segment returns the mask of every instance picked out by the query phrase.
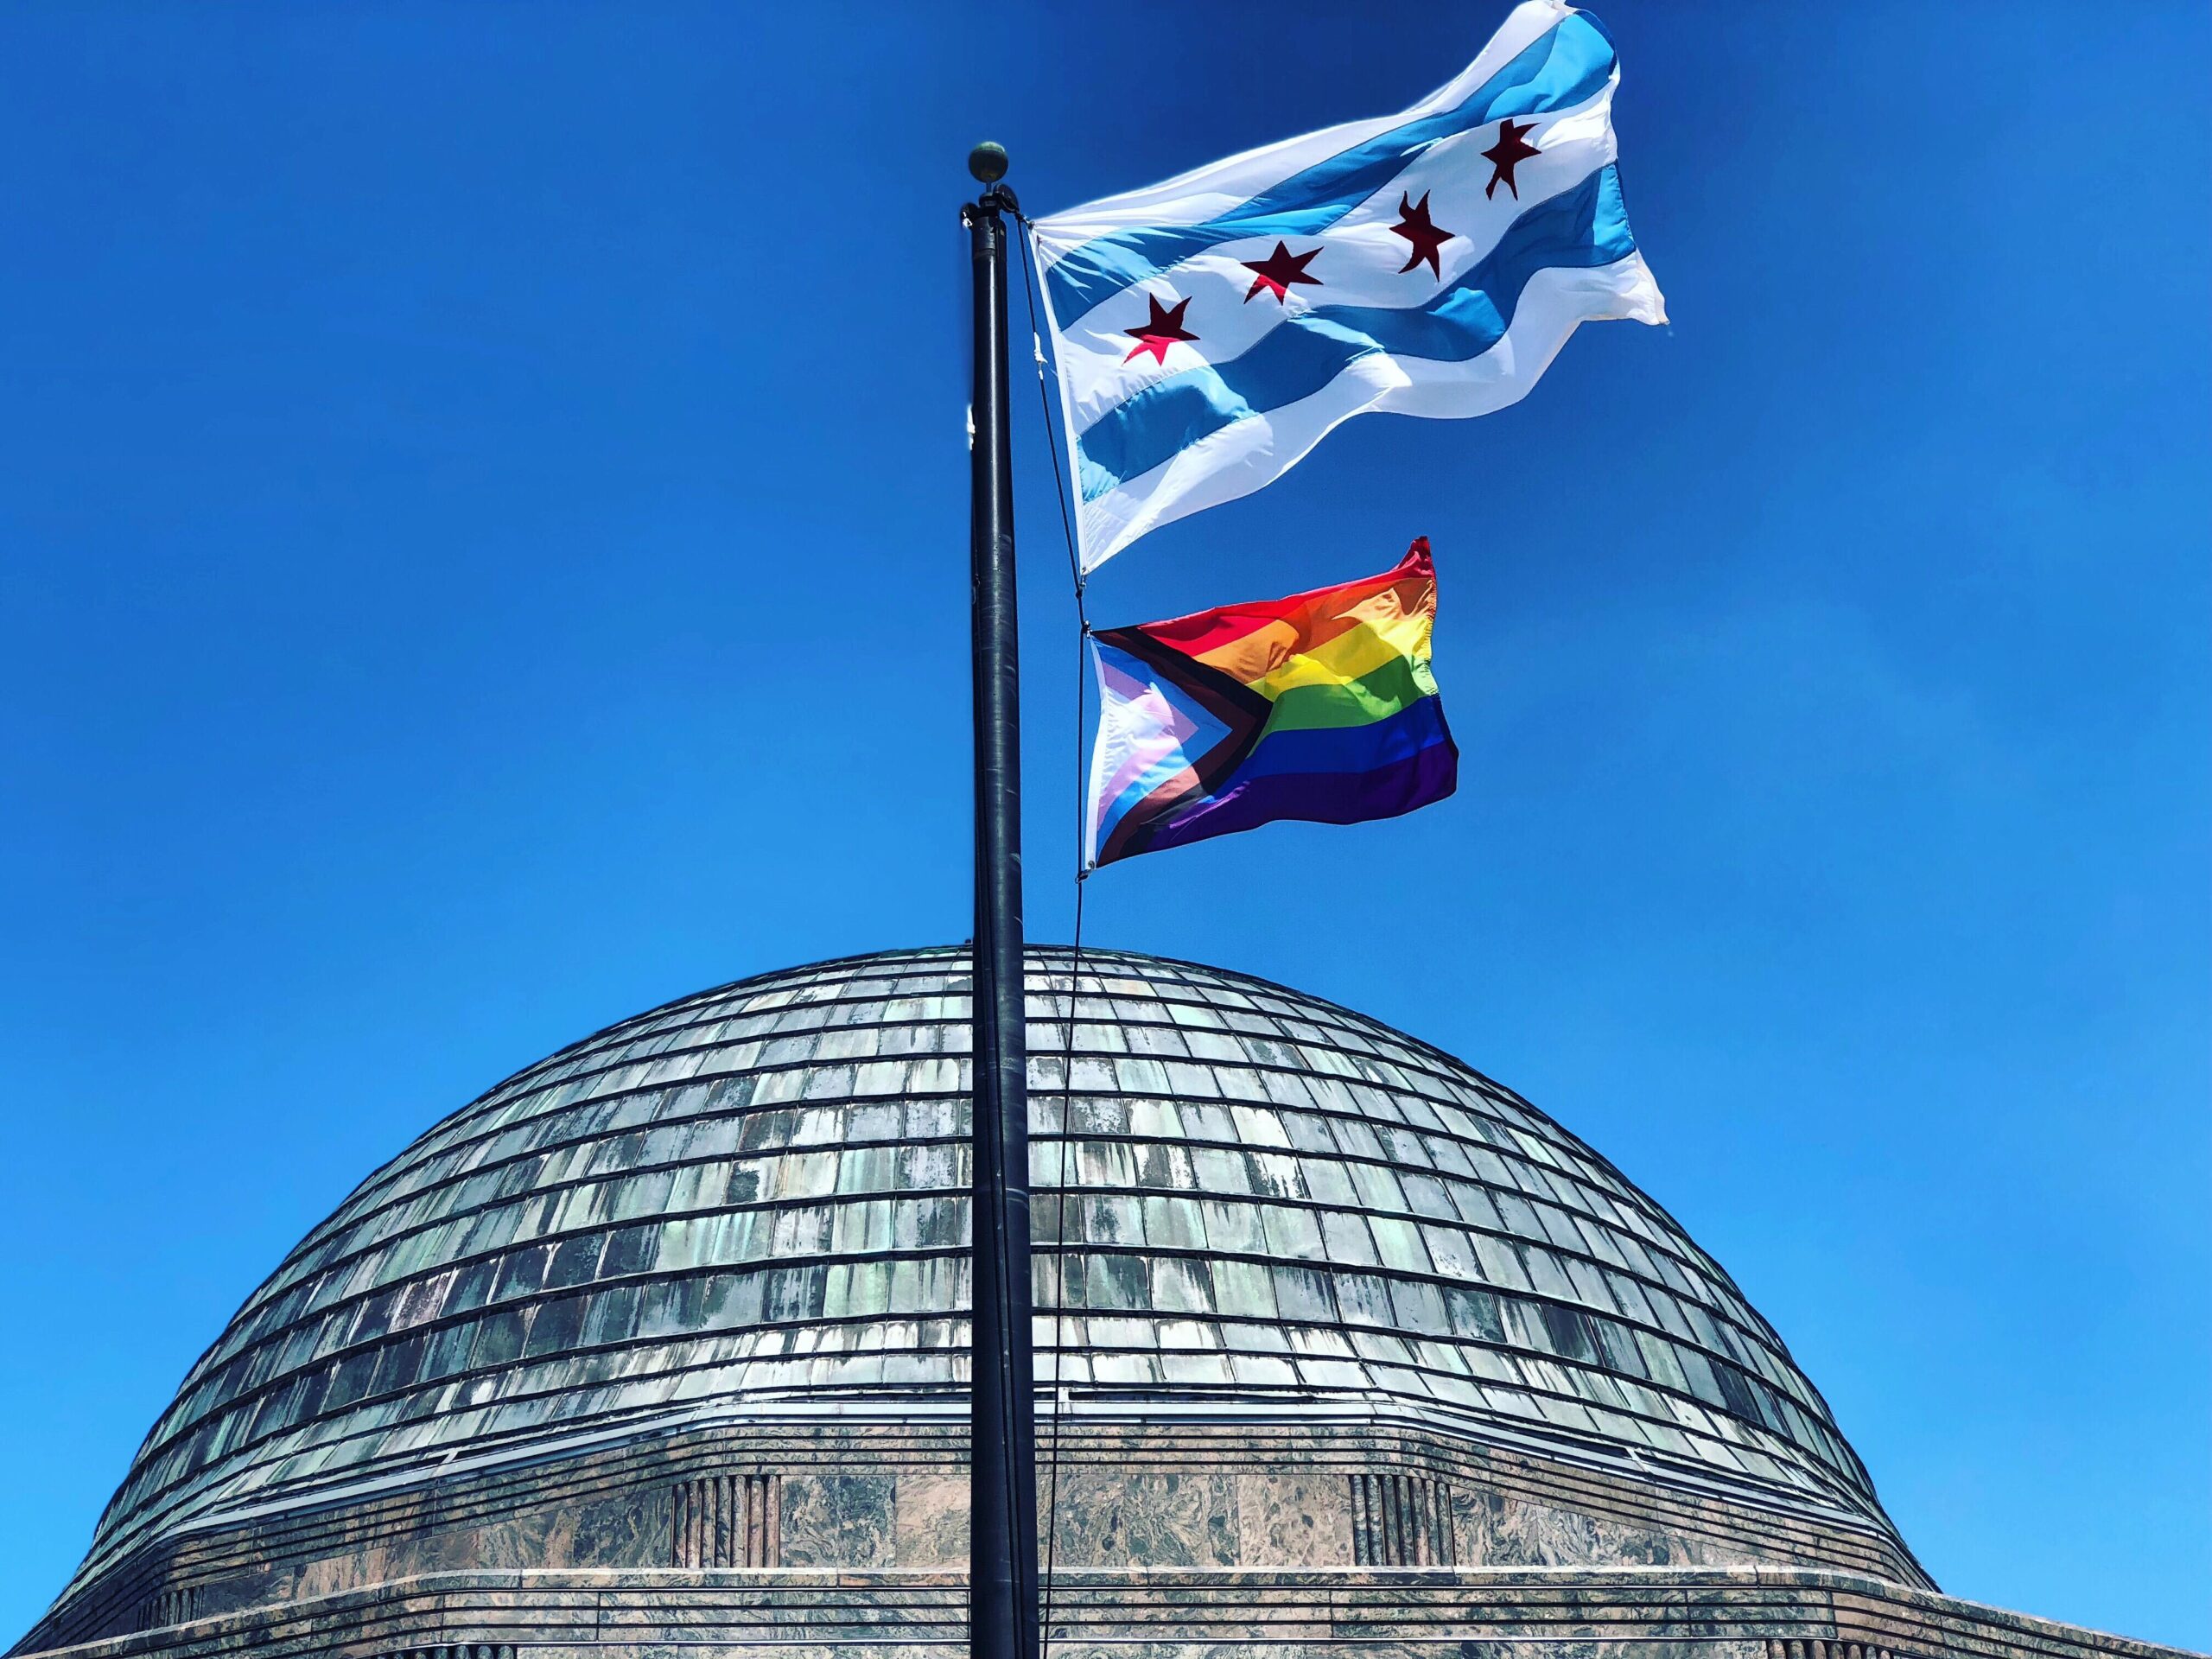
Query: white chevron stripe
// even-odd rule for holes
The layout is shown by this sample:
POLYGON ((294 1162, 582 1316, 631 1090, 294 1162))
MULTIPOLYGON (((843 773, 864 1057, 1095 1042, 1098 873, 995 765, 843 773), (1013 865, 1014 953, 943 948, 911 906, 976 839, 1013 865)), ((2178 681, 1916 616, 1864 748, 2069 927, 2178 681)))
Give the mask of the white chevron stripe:
POLYGON ((1546 269, 1530 279, 1512 323, 1497 346, 1475 359, 1444 363, 1376 353, 1359 359, 1320 392, 1223 429, 1079 509, 1079 533, 1086 573, 1161 524, 1255 493, 1304 457, 1333 427, 1359 413, 1388 411, 1430 418, 1465 418, 1493 413, 1524 397, 1583 321, 1616 319, 1663 323, 1663 299, 1640 253, 1611 265, 1590 269, 1546 269))

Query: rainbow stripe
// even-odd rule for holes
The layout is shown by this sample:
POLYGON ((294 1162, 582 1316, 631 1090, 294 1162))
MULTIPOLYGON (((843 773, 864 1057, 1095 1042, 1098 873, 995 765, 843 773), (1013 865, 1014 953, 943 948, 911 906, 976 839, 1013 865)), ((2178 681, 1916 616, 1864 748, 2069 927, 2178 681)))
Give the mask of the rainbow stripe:
POLYGON ((1102 712, 1090 784, 1086 862, 1092 867, 1284 819, 1344 823, 1398 816, 1452 793, 1459 760, 1429 665, 1437 583, 1425 537, 1392 572, 1281 600, 1224 607, 1168 621, 1097 632, 1092 638, 1102 712))

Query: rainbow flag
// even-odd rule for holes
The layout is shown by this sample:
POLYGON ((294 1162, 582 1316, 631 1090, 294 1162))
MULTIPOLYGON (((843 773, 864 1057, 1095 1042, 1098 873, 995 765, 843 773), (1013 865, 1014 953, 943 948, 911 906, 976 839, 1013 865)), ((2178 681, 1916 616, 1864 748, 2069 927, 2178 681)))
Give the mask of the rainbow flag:
POLYGON ((1281 600, 1224 607, 1175 620, 1097 632, 1091 637, 1102 709, 1089 785, 1085 860, 1090 868, 1284 819, 1344 823, 1394 817, 1449 796, 1456 787, 1458 757, 1428 664, 1437 588, 1428 543, 1421 537, 1393 571, 1281 600))

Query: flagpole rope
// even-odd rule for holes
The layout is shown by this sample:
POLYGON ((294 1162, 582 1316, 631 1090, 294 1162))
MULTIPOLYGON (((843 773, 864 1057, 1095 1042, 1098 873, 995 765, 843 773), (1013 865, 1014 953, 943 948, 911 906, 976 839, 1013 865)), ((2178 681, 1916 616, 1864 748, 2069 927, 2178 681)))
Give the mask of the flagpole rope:
MULTIPOLYGON (((1037 368, 1040 410, 1052 461, 1058 500, 1069 558, 1071 579, 1081 619, 1085 583, 1068 497, 1068 475, 1058 452, 1053 408, 1046 378, 1047 365, 1038 327, 1037 276, 1032 243, 1033 222, 1015 208, 1014 215, 1024 233, 1020 239, 1025 276, 1025 296, 1032 332, 1033 353, 1037 368)), ((1084 632, 1089 632, 1087 618, 1082 618, 1084 632)))
POLYGON ((1061 461, 1046 359, 1038 327, 1037 275, 1030 220, 1016 208, 1028 310, 1043 423, 1050 451, 1077 620, 1074 731, 1076 846, 1073 913, 1060 1096, 1059 1154, 1053 1260, 1052 1335, 1054 1399, 1046 1456, 1047 1471, 1039 1628, 1040 1659, 1049 1659, 1055 1581, 1060 1431, 1067 1395, 1063 1325, 1065 1300, 1073 1063, 1088 873, 1084 863, 1086 798, 1084 734, 1085 647, 1091 632, 1087 613, 1086 584, 1070 506, 1068 474, 1061 461))

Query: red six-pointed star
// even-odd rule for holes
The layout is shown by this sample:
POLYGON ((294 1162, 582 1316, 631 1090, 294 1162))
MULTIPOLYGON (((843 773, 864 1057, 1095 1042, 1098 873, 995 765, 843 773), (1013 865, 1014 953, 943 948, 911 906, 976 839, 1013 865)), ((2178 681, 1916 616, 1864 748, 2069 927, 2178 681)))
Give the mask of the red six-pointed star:
POLYGON ((1399 274, 1406 274, 1424 263, 1440 281, 1439 250, 1456 234, 1436 226, 1430 218, 1429 194, 1426 192, 1420 204, 1411 204, 1408 195, 1402 191, 1401 221, 1389 229, 1409 242, 1411 251, 1399 274))
POLYGON ((1165 355, 1172 343, 1195 341, 1198 337, 1183 327, 1184 315, 1190 302, 1187 297, 1179 299, 1171 309, 1163 307, 1158 297, 1147 292, 1146 296, 1150 314, 1145 324, 1122 332, 1135 337, 1137 342, 1124 357, 1125 363, 1147 352, 1153 355, 1156 363, 1164 365, 1165 355))
POLYGON ((1480 153, 1493 162, 1494 173, 1485 189, 1485 199, 1492 197, 1498 182, 1504 182, 1516 201, 1519 196, 1514 171, 1520 162, 1541 154, 1537 148, 1524 143, 1525 135, 1535 129, 1535 122, 1517 125, 1509 118, 1501 120, 1499 136, 1494 147, 1480 153))
POLYGON ((1321 279, 1306 273, 1306 268, 1322 250, 1318 246, 1303 253, 1293 255, 1283 241, 1279 240, 1273 253, 1263 261, 1240 261, 1255 274, 1255 279, 1244 299, 1246 302, 1263 291, 1273 294, 1280 302, 1286 301, 1287 287, 1293 284, 1320 285, 1321 279))

